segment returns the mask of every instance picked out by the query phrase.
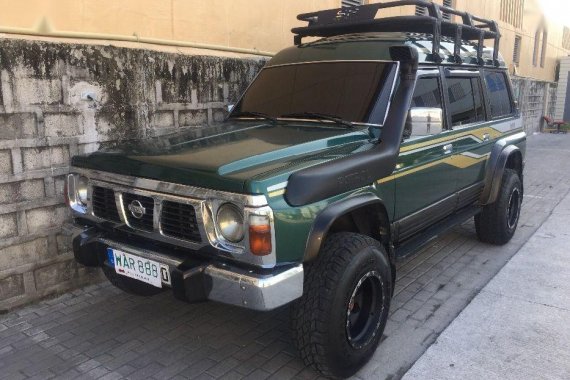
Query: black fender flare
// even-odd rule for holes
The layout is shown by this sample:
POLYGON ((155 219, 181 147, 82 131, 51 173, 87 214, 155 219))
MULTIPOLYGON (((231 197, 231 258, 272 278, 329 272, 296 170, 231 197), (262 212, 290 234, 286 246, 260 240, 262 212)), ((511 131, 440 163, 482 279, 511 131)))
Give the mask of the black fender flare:
POLYGON ((497 141, 493 147, 490 157, 487 162, 485 177, 485 185, 480 198, 480 205, 487 205, 495 202, 497 198, 501 184, 502 178, 508 161, 511 156, 515 154, 523 155, 519 148, 513 144, 526 140, 526 132, 520 132, 497 141))
POLYGON ((315 218, 307 239, 306 247, 303 261, 307 262, 315 259, 318 255, 327 233, 335 221, 340 217, 350 212, 366 206, 375 205, 381 205, 385 210, 386 208, 383 201, 373 193, 363 193, 356 195, 347 197, 337 202, 332 203, 323 209, 315 218))

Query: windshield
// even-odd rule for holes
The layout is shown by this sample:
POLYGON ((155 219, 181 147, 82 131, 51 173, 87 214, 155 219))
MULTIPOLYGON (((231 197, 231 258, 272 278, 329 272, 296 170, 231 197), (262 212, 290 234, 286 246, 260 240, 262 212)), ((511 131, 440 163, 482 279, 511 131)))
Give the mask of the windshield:
POLYGON ((307 119, 319 117, 315 114, 326 115, 357 123, 383 124, 386 111, 389 101, 396 70, 395 63, 368 61, 345 61, 341 62, 321 62, 285 65, 264 68, 250 86, 230 116, 248 116, 263 115, 274 118, 285 117, 300 118, 303 113, 307 119))

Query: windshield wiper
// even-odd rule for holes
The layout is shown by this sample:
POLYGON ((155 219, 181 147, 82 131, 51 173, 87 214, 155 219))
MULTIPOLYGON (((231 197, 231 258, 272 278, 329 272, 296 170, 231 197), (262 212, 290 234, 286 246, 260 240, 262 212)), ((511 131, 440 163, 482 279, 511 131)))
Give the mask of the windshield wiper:
POLYGON ((343 119, 337 116, 333 115, 326 114, 313 112, 301 112, 299 113, 293 113, 282 115, 280 116, 285 118, 290 117, 294 118, 298 117, 307 118, 312 118, 325 120, 332 121, 336 123, 347 127, 348 128, 353 128, 354 126, 352 122, 343 119))
POLYGON ((239 112, 231 115, 232 117, 247 116, 251 116, 260 118, 272 121, 272 122, 276 122, 277 120, 276 118, 264 113, 252 111, 241 111, 239 112))

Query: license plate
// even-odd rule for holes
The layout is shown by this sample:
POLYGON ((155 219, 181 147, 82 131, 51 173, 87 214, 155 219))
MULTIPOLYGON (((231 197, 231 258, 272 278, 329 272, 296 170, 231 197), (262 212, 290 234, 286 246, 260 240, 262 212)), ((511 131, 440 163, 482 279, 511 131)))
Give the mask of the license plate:
POLYGON ((128 277, 144 282, 159 288, 162 288, 162 284, 170 285, 170 275, 168 266, 157 262, 115 249, 109 248, 107 250, 109 263, 115 268, 116 273, 128 277))

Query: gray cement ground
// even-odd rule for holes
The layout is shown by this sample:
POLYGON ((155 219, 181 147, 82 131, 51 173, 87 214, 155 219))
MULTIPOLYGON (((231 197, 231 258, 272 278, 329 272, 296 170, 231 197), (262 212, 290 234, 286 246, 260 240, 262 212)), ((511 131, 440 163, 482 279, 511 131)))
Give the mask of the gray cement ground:
MULTIPOLYGON (((269 313, 258 313, 213 303, 190 305, 178 302, 169 293, 148 299, 134 298, 104 284, 89 287, 0 316, 0 379, 57 378, 128 378, 273 379, 315 379, 319 375, 304 367, 290 341, 287 321, 288 311, 286 307, 269 313)), ((476 241, 472 220, 436 240, 417 255, 399 265, 395 296, 384 339, 371 361, 355 378, 360 379, 400 378, 481 290, 538 229, 568 192, 570 185, 570 135, 538 135, 529 137, 526 168, 524 206, 517 233, 510 243, 502 247, 489 246, 476 241)))

